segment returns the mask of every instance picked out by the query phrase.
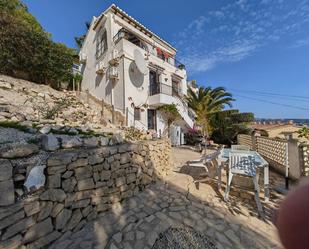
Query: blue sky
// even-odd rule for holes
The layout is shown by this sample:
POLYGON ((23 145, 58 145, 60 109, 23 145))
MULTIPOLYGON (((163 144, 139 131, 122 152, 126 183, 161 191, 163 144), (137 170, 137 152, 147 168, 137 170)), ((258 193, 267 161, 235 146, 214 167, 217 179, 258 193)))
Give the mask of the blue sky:
POLYGON ((243 111, 249 111, 254 112, 256 117, 273 118, 309 118, 309 0, 198 0, 172 0, 166 1, 124 0, 114 1, 92 0, 24 0, 30 11, 40 22, 46 30, 51 33, 54 40, 75 48, 74 38, 85 31, 85 21, 91 20, 92 16, 97 16, 113 2, 178 49, 178 59, 186 64, 189 79, 196 79, 199 85, 210 86, 223 86, 233 93, 237 100, 233 106, 243 111))

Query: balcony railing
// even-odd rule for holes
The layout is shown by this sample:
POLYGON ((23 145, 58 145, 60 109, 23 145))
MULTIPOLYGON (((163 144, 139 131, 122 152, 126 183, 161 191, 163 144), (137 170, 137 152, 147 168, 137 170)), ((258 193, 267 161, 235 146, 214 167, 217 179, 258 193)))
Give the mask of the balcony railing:
POLYGON ((181 93, 179 88, 173 87, 169 85, 161 83, 158 83, 150 85, 149 94, 150 96, 158 94, 164 94, 172 96, 181 97, 181 93))
POLYGON ((177 60, 177 59, 173 57, 165 58, 164 56, 160 56, 155 50, 151 49, 149 51, 148 47, 148 43, 144 41, 138 37, 126 30, 127 29, 121 28, 118 33, 114 36, 113 40, 115 44, 117 43, 123 38, 129 41, 139 47, 143 49, 151 54, 177 68, 181 69, 185 69, 185 65, 177 60))

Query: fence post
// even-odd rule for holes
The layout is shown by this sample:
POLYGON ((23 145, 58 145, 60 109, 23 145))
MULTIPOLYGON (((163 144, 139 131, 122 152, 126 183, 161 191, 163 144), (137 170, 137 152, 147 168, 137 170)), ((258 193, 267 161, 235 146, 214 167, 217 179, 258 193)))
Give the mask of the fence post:
POLYGON ((257 151, 258 149, 257 140, 257 136, 255 136, 254 133, 251 137, 252 141, 252 150, 257 151))
POLYGON ((115 109, 113 104, 112 107, 112 124, 115 124, 115 109))
POLYGON ((286 144, 286 160, 285 165, 286 163, 285 167, 286 165, 285 178, 285 186, 288 191, 289 187, 289 140, 286 144))
POLYGON ((104 101, 102 98, 101 103, 101 117, 105 116, 104 115, 104 101))

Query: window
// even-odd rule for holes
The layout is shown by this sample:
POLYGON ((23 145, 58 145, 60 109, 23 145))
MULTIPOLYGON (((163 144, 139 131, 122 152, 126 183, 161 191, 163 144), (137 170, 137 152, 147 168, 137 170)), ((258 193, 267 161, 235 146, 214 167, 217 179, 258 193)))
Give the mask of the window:
POLYGON ((101 29, 98 34, 96 45, 96 57, 99 58, 107 49, 107 33, 105 29, 103 30, 101 29))
POLYGON ((134 120, 141 120, 141 109, 136 107, 134 109, 134 120))

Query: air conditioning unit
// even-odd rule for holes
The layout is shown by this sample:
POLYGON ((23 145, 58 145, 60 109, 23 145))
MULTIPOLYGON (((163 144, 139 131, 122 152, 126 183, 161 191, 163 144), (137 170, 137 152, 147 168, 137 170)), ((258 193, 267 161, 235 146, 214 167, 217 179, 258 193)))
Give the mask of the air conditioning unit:
POLYGON ((112 65, 118 65, 119 63, 119 59, 120 59, 119 55, 119 51, 117 49, 113 49, 111 55, 110 53, 110 58, 109 63, 112 65))
POLYGON ((84 53, 80 53, 79 55, 79 59, 81 63, 86 63, 87 57, 88 56, 84 53))
POLYGON ((97 62, 96 69, 96 73, 99 74, 105 74, 106 67, 104 67, 104 63, 103 62, 99 62, 98 64, 97 62))
POLYGON ((112 79, 118 79, 118 68, 113 66, 109 68, 109 77, 112 79))

